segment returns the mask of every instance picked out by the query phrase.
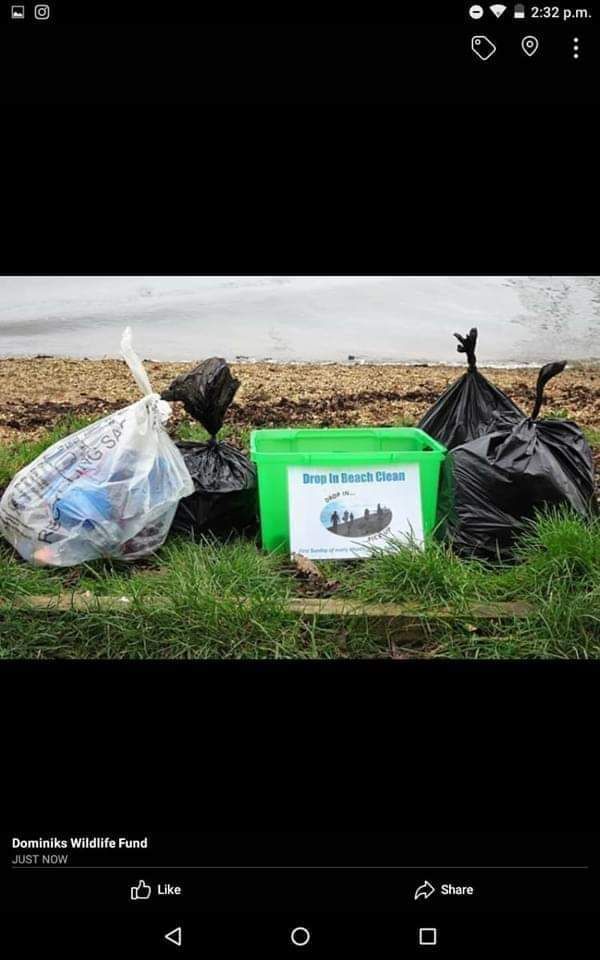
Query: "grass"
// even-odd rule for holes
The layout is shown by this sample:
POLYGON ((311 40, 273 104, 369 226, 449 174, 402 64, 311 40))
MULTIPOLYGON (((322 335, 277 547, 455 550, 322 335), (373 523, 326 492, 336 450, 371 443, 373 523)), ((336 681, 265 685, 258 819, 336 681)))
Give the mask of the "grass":
POLYGON ((335 657, 344 651, 347 655, 376 654, 381 651, 362 634, 355 645, 352 632, 304 622, 286 611, 283 603, 296 586, 286 570, 285 560, 261 552, 253 541, 236 540, 225 544, 206 538, 197 543, 175 536, 142 568, 100 561, 67 570, 34 569, 25 564, 4 544, 0 549, 0 596, 8 597, 29 594, 56 594, 69 587, 94 590, 95 594, 133 597, 133 610, 42 616, 16 610, 8 611, 0 624, 0 657, 160 657, 179 658, 230 657, 276 658, 289 657, 335 657), (161 607, 152 609, 147 598, 161 598, 161 607), (246 598, 244 606, 239 603, 240 596, 246 598))
MULTIPOLYGON (((191 440, 201 442, 206 442, 210 437, 209 433, 199 424, 188 421, 183 421, 178 426, 176 432, 177 439, 187 441, 191 440)), ((225 424, 218 434, 219 440, 225 440, 229 442, 233 442, 246 449, 249 449, 250 443, 250 435, 251 429, 244 427, 233 427, 225 424)))
POLYGON ((568 510, 555 508, 540 515, 519 543, 515 564, 491 565, 482 561, 458 559, 445 544, 432 542, 424 551, 400 549, 392 553, 381 553, 354 570, 352 588, 355 596, 365 601, 418 601, 424 609, 447 605, 465 614, 472 602, 527 600, 537 611, 534 617, 481 624, 468 623, 468 617, 455 624, 437 622, 435 655, 450 657, 600 657, 600 518, 588 523, 568 510))
MULTIPOLYGON (((0 544, 0 598, 57 593, 72 589, 133 598, 132 610, 41 615, 7 607, 0 616, 0 658, 293 658, 388 657, 388 636, 365 619, 313 618, 306 621, 285 611, 285 599, 302 591, 286 557, 264 554, 253 540, 236 540, 224 543, 206 537, 199 541, 172 536, 157 554, 138 564, 99 561, 68 569, 34 568, 24 563, 5 542, 0 544), (160 598, 160 606, 150 604, 150 598, 160 598)), ((400 655, 459 658, 596 658, 600 656, 600 519, 587 523, 565 509, 542 513, 520 541, 514 564, 493 566, 477 560, 460 560, 442 543, 432 542, 423 550, 399 549, 354 562, 320 564, 325 577, 340 582, 336 595, 371 602, 415 602, 431 614, 429 639, 424 643, 394 640, 400 655), (470 622, 467 612, 470 603, 519 599, 534 604, 535 617, 500 621, 470 622), (451 624, 435 618, 435 608, 443 606, 452 606, 461 617, 451 624)), ((6 484, 15 471, 61 437, 91 420, 65 420, 38 442, 0 448, 0 486, 6 484)), ((206 439, 201 429, 183 423, 178 434, 185 439, 206 439)))
POLYGON ((594 448, 600 448, 600 429, 588 427, 582 427, 583 432, 589 445, 594 448))

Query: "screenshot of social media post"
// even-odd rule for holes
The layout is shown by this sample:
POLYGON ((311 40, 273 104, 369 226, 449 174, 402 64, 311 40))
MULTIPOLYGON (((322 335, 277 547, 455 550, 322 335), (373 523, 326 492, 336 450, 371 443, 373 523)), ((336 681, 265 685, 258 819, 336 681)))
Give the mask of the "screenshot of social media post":
POLYGON ((76 956, 89 944, 118 956, 200 956, 339 957, 364 953, 373 957, 426 957, 536 956, 553 948, 575 958, 593 957, 598 890, 598 834, 577 833, 249 833, 150 834, 106 831, 84 834, 21 831, 2 835, 2 871, 5 889, 0 908, 6 941, 24 956, 32 949, 61 950, 61 955, 76 956))
POLYGON ((151 276, 2 276, 0 282, 0 655, 4 661, 107 660, 474 661, 595 659, 600 653, 597 595, 600 584, 600 523, 597 506, 600 429, 600 276, 356 276, 151 276))

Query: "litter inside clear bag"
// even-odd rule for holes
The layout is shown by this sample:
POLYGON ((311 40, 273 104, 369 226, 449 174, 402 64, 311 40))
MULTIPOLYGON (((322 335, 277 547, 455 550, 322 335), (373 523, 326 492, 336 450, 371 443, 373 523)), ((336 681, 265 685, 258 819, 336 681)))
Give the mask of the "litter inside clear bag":
POLYGON ((180 499, 193 493, 194 485, 181 454, 163 427, 170 414, 170 405, 153 392, 146 373, 131 344, 131 332, 128 327, 123 336, 120 350, 145 396, 137 402, 78 431, 50 447, 14 477, 0 501, 0 530, 24 559, 37 564, 67 566, 105 557, 134 560, 158 549, 166 539, 180 499))

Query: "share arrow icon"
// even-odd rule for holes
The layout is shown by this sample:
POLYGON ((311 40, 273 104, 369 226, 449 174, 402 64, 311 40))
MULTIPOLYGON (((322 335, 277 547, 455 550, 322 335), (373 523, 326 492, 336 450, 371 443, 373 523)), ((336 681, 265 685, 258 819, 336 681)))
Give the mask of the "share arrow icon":
POLYGON ((415 900, 422 898, 427 899, 435 892, 435 887, 428 881, 426 881, 418 887, 415 892, 414 897, 415 900))
POLYGON ((182 927, 177 927, 172 930, 164 935, 164 939, 170 942, 179 947, 183 946, 182 945, 182 927))

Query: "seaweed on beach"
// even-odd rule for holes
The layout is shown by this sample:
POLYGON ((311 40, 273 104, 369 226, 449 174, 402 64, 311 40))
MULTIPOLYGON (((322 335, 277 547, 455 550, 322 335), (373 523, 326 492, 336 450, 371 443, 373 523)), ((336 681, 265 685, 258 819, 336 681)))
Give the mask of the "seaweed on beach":
MULTIPOLYGON (((457 367, 437 365, 425 367, 390 364, 294 364, 250 363, 230 365, 233 376, 242 382, 228 413, 229 437, 248 427, 275 426, 304 423, 319 426, 356 425, 393 425, 418 421, 435 398, 456 379, 457 367)), ((114 360, 76 360, 57 358, 26 359, 12 358, 0 360, 0 443, 21 442, 40 438, 66 416, 101 416, 136 400, 135 385, 131 385, 121 362, 114 360)), ((546 392, 543 415, 570 417, 587 427, 596 428, 600 423, 600 366, 572 364, 558 381, 550 384, 546 392)), ((494 369, 490 376, 523 409, 534 403, 536 371, 528 368, 494 369)), ((147 369, 158 391, 165 389, 177 375, 193 370, 195 363, 148 362, 147 369)), ((175 434, 190 417, 179 403, 174 406, 171 429, 175 434)))

